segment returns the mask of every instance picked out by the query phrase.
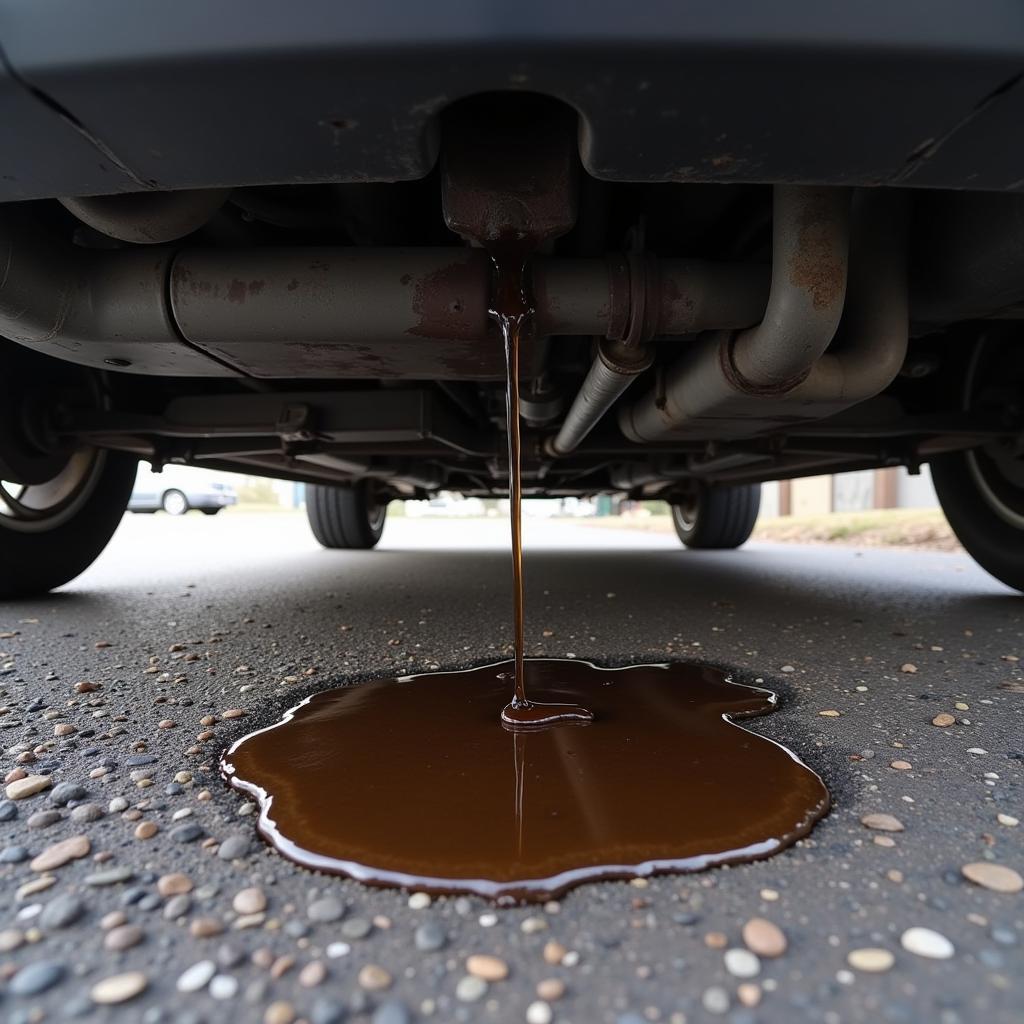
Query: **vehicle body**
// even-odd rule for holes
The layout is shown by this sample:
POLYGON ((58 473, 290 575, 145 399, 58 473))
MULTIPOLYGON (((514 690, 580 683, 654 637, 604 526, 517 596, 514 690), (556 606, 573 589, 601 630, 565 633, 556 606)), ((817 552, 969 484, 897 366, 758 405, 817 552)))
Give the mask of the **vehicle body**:
POLYGON ((1014 0, 856 4, 660 2, 632 6, 441 1, 430 5, 311 2, 149 5, 47 1, 0 7, 0 127, 8 143, 0 186, 0 339, 5 398, 0 438, 0 550, 10 595, 58 586, 95 557, 126 499, 137 458, 306 481, 312 529, 327 547, 372 547, 389 501, 453 491, 482 498, 507 494, 503 348, 493 317, 496 271, 489 254, 502 238, 531 242, 524 285, 535 312, 519 365, 525 495, 587 498, 604 493, 672 503, 680 536, 689 547, 737 547, 751 531, 762 480, 927 462, 955 532, 985 568, 1015 588, 1024 586, 1024 86, 1024 8, 1014 0))
POLYGON ((182 515, 194 509, 213 516, 224 508, 237 504, 238 498, 233 486, 224 480, 180 466, 166 466, 159 473, 153 472, 146 464, 140 463, 135 483, 128 505, 128 510, 134 512, 154 512, 162 510, 174 515, 182 515))

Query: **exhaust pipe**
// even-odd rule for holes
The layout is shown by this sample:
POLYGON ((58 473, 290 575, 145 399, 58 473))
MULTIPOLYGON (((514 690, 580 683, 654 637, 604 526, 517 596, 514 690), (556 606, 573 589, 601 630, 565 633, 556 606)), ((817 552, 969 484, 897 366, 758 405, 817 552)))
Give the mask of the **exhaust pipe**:
MULTIPOLYGON (((833 282, 822 292, 821 277, 806 258, 819 251, 822 238, 845 239, 847 228, 837 223, 833 232, 802 232, 808 247, 798 254, 793 249, 787 263, 773 268, 773 287, 768 309, 775 311, 759 327, 736 336, 717 333, 687 352, 666 374, 661 387, 620 412, 619 425, 630 441, 645 442, 681 437, 722 438, 760 432, 798 420, 826 418, 879 393, 893 380, 905 359, 908 337, 906 266, 906 198, 901 192, 859 190, 854 198, 850 293, 836 332, 835 303, 846 296, 847 260, 843 257, 842 288, 836 283, 835 266, 831 262, 833 282), (803 294, 775 296, 777 288, 803 294), (816 325, 816 331, 807 330, 805 316, 816 325), (786 315, 797 318, 787 332, 786 315)), ((776 225, 776 231, 799 232, 799 220, 776 225)), ((845 206, 841 215, 845 225, 850 217, 845 206)))

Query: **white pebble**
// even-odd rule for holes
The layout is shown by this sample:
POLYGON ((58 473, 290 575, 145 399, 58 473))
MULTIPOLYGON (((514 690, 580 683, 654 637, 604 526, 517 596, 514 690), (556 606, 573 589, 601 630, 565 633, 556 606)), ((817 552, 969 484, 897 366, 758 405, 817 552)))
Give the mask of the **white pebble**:
POLYGON ((760 972, 761 967, 759 958, 753 953, 748 950, 740 948, 734 948, 726 951, 724 955, 724 961, 727 971, 734 977, 746 979, 756 977, 760 972))
POLYGON ((712 986, 705 990, 702 996, 702 1005, 707 1012, 718 1015, 725 1014, 728 1010, 730 1005, 729 994, 725 989, 719 986, 712 986))
POLYGON ((411 894, 408 900, 408 905, 410 909, 419 910, 428 908, 431 904, 431 898, 426 892, 416 892, 411 894))
POLYGON ((527 1024, 550 1024, 553 1018, 553 1014, 549 1004, 540 1000, 530 1003, 526 1012, 526 1018, 527 1024))
POLYGON ((494 926, 498 923, 498 918, 497 914, 487 912, 480 915, 479 920, 480 927, 489 928, 494 926))
POLYGON ((223 1000, 228 1000, 234 997, 237 993, 239 986, 237 979, 230 975, 225 975, 221 974, 214 977, 210 983, 209 990, 210 994, 214 999, 223 1000))
POLYGON ((334 959, 346 956, 351 952, 351 945, 342 941, 336 941, 327 945, 325 952, 328 957, 334 959))
POLYGON ((954 954, 955 950, 951 941, 940 933, 924 927, 913 927, 906 930, 901 937, 901 944, 905 950, 919 956, 934 959, 950 959, 954 954))
POLYGON ((185 993, 197 992, 208 984, 216 972, 216 964, 210 960, 204 960, 194 964, 183 972, 178 979, 176 986, 179 991, 185 993))

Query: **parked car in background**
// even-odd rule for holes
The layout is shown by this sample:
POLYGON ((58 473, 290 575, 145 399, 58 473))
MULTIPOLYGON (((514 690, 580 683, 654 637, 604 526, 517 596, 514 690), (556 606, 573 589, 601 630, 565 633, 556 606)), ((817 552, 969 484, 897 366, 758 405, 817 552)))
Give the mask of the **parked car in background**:
POLYGON ((154 472, 145 464, 140 464, 135 483, 128 506, 129 512, 150 513, 162 510, 172 515, 183 515, 191 509, 196 509, 208 515, 214 515, 223 508, 238 503, 237 495, 232 485, 203 471, 181 466, 168 466, 158 473, 154 472))

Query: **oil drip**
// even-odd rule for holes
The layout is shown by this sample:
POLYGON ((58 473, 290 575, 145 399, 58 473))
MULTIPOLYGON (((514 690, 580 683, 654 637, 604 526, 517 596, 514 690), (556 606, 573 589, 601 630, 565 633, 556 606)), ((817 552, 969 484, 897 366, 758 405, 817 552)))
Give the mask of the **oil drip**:
POLYGON ((564 704, 538 704, 528 700, 525 683, 525 626, 521 516, 522 480, 519 399, 519 351, 523 333, 532 326, 534 311, 527 295, 526 280, 527 263, 534 244, 532 240, 511 238, 492 245, 491 251, 496 273, 495 302, 491 314, 497 322, 503 337, 506 359, 506 415, 508 446, 510 523, 512 553, 514 608, 514 698, 501 711, 500 719, 503 726, 511 731, 544 729, 563 724, 586 725, 593 719, 592 712, 583 706, 564 704))
POLYGON ((829 807, 828 791, 817 775, 788 750, 731 722, 771 712, 775 698, 769 691, 731 683, 718 669, 677 663, 604 669, 579 660, 526 659, 529 692, 557 704, 583 704, 595 713, 590 727, 507 733, 494 722, 507 696, 509 662, 463 671, 384 679, 316 694, 288 713, 280 723, 241 739, 225 754, 222 767, 231 784, 255 796, 260 806, 259 830, 284 856, 311 868, 348 875, 367 883, 476 894, 497 899, 542 900, 584 881, 697 869, 770 856, 807 833, 829 807))

